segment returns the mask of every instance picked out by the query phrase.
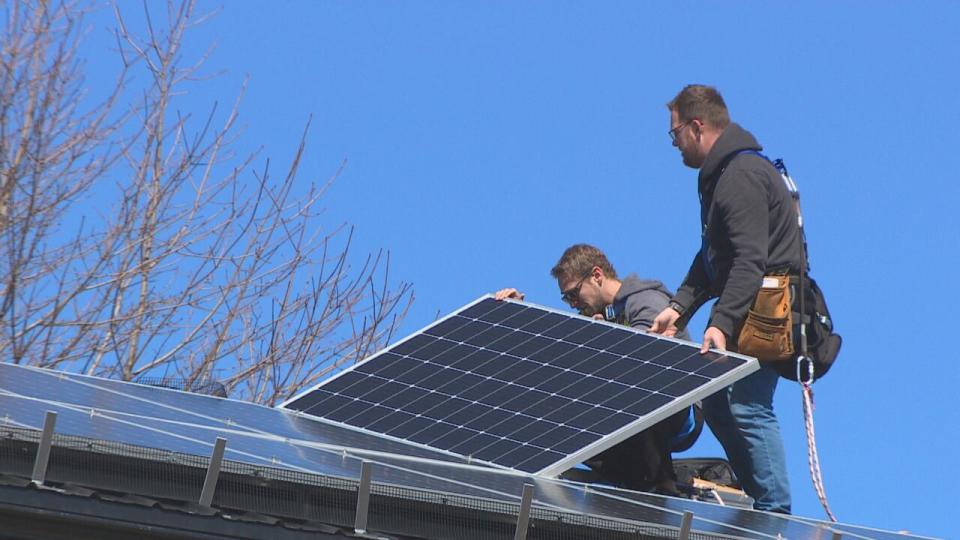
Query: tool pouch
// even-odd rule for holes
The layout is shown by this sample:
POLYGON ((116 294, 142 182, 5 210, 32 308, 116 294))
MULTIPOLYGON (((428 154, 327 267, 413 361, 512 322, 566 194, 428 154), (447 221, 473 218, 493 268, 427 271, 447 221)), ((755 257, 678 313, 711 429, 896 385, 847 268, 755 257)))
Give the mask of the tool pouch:
POLYGON ((763 277, 763 282, 751 309, 749 310, 738 337, 738 352, 766 361, 778 361, 790 359, 794 357, 793 330, 791 311, 790 279, 788 275, 768 275, 763 277))

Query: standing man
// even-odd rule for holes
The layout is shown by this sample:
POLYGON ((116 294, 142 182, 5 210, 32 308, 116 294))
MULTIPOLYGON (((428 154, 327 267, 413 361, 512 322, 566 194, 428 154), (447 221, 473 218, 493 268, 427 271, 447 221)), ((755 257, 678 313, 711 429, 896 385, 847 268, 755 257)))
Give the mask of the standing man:
MULTIPOLYGON (((620 281, 613 266, 602 251, 592 245, 576 244, 565 250, 557 264, 551 269, 551 274, 557 281, 562 300, 585 316, 618 323, 646 331, 670 299, 671 294, 660 281, 641 279, 632 274, 620 281)), ((667 495, 681 496, 676 487, 671 452, 687 450, 695 441, 703 427, 699 407, 692 407, 677 413, 588 460, 587 464, 606 482, 629 489, 656 492, 667 495)), ((507 288, 494 293, 497 300, 508 298, 523 300, 524 295, 515 289, 507 288)), ((677 337, 689 339, 685 331, 677 337)))
MULTIPOLYGON (((670 137, 688 167, 699 169, 698 188, 701 204, 702 243, 677 294, 655 320, 650 331, 672 336, 706 300, 717 297, 703 339, 702 353, 711 348, 736 350, 737 335, 767 273, 800 273, 802 249, 793 202, 779 173, 766 159, 757 154, 763 148, 751 134, 730 120, 726 106, 716 88, 689 84, 667 106, 670 112, 670 137)), ((754 509, 790 514, 791 498, 779 423, 773 409, 773 396, 779 377, 777 370, 763 365, 760 370, 702 401, 706 423, 721 443, 744 490, 755 500, 754 509)))

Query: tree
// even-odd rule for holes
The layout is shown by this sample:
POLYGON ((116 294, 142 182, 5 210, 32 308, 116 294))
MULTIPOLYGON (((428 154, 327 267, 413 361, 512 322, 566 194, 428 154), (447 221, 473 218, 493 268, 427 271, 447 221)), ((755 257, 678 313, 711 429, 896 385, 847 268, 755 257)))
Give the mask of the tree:
POLYGON ((387 343, 414 297, 408 283, 390 284, 388 252, 372 253, 355 268, 350 250, 353 229, 345 224, 325 228, 318 202, 340 172, 305 189, 297 180, 309 128, 309 119, 292 162, 276 180, 269 160, 234 155, 240 99, 224 115, 215 103, 203 118, 178 109, 178 90, 199 80, 204 58, 185 66, 184 36, 202 20, 192 0, 169 2, 159 18, 145 2, 145 29, 134 31, 117 8, 118 75, 113 90, 96 103, 86 94, 82 63, 77 56, 85 10, 76 4, 38 0, 6 4, 6 27, 0 40, 0 266, 3 282, 0 309, 0 350, 9 361, 137 381, 145 377, 178 377, 188 388, 218 379, 231 395, 271 405, 312 385, 344 365, 364 358, 387 343))

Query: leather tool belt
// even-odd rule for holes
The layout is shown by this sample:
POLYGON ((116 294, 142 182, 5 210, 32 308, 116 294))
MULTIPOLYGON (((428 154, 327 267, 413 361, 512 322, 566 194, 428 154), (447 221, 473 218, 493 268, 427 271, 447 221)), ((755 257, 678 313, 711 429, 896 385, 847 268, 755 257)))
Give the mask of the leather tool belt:
POLYGON ((793 357, 794 353, 791 288, 789 275, 784 274, 765 275, 752 307, 748 312, 738 337, 738 351, 742 354, 752 356, 764 361, 776 361, 787 360, 793 357))

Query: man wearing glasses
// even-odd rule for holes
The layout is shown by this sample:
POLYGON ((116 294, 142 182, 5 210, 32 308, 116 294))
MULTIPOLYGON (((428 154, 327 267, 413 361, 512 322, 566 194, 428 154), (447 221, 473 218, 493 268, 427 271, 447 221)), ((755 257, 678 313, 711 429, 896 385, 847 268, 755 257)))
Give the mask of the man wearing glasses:
MULTIPOLYGON (((763 148, 750 133, 731 121, 721 95, 712 87, 690 84, 670 102, 670 138, 688 167, 699 169, 698 188, 701 204, 702 243, 678 292, 651 325, 651 332, 673 335, 706 300, 717 298, 703 337, 702 353, 711 348, 736 350, 737 335, 767 273, 785 272, 796 275, 802 266, 802 247, 793 200, 775 167, 757 153, 763 148)), ((773 409, 773 397, 779 377, 777 370, 767 366, 703 401, 703 412, 708 426, 721 443, 736 474, 757 510, 790 513, 791 499, 779 423, 773 409)))
MULTIPOLYGON (((627 325, 645 331, 653 324, 655 318, 666 306, 672 295, 660 281, 641 279, 632 274, 620 281, 615 270, 603 252, 591 245, 577 244, 567 248, 550 274, 557 280, 562 300, 585 316, 627 325)), ((681 495, 676 487, 671 452, 686 450, 695 442, 702 428, 702 419, 698 406, 678 413, 590 459, 586 462, 599 477, 599 481, 638 491, 653 491, 668 495, 681 495)), ((501 300, 508 298, 523 300, 525 295, 515 289, 508 288, 495 292, 495 298, 501 300)), ((684 330, 676 335, 680 338, 690 339, 684 330)))

